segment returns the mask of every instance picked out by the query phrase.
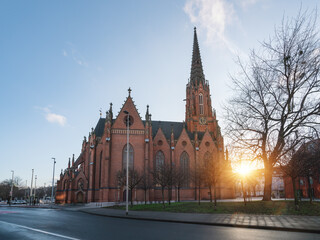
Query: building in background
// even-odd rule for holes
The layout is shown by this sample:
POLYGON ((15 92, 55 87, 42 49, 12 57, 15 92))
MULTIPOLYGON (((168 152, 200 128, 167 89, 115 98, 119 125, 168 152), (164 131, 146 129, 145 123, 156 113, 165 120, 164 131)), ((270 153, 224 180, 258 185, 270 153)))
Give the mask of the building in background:
MULTIPOLYGON (((304 168, 300 175, 295 181, 296 190, 299 198, 310 198, 310 194, 312 198, 320 198, 320 139, 316 139, 308 142, 304 144, 299 148, 298 152, 302 151, 305 153, 298 155, 303 158, 306 158, 300 161, 302 169, 304 168)), ((285 184, 285 194, 287 198, 294 198, 294 194, 292 181, 291 177, 288 176, 284 178, 285 184)))

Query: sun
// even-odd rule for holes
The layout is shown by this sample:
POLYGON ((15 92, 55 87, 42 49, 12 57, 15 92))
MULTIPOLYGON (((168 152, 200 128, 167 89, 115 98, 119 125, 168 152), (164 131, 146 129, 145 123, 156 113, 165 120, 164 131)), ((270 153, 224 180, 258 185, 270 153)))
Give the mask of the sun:
POLYGON ((240 168, 235 171, 238 172, 240 175, 245 176, 249 175, 252 170, 250 167, 251 166, 240 166, 240 168))
POLYGON ((242 162, 240 166, 238 164, 238 166, 234 168, 234 172, 235 172, 242 176, 242 177, 246 177, 252 174, 252 171, 255 169, 250 162, 242 162))

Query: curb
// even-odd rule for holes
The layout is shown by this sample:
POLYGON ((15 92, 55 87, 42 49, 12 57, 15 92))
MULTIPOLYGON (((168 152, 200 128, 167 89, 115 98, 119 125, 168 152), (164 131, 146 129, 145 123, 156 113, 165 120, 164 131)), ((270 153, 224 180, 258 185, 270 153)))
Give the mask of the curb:
POLYGON ((99 213, 92 212, 83 210, 78 210, 81 212, 93 215, 109 217, 116 218, 120 218, 138 220, 154 221, 159 222, 181 223, 186 224, 190 224, 205 225, 212 226, 233 227, 239 228, 258 229, 266 230, 283 231, 296 232, 311 233, 320 234, 320 229, 307 229, 297 228, 277 227, 269 226, 247 225, 234 224, 224 223, 208 222, 192 221, 188 221, 176 220, 168 219, 154 218, 146 217, 130 216, 111 215, 99 213))

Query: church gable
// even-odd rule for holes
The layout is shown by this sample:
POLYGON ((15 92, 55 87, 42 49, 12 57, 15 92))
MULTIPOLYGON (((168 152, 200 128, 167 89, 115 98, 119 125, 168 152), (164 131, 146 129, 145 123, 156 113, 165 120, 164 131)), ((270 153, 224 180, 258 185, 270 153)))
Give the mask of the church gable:
POLYGON ((202 140, 199 147, 200 151, 200 155, 204 156, 206 152, 210 152, 210 154, 216 155, 218 153, 218 149, 216 144, 216 140, 215 142, 207 129, 203 136, 202 140))
POLYGON ((127 119, 127 115, 125 112, 125 111, 129 112, 129 119, 130 129, 144 129, 144 126, 140 116, 138 112, 130 95, 130 91, 129 94, 129 95, 126 100, 113 124, 113 128, 122 129, 124 129, 128 126, 126 125, 127 119))
POLYGON ((178 167, 180 164, 181 153, 186 152, 190 158, 190 160, 195 159, 193 158, 194 154, 194 147, 185 128, 183 128, 181 133, 176 144, 175 149, 175 154, 176 156, 175 163, 178 167))
POLYGON ((178 138, 176 145, 176 148, 182 146, 183 148, 187 146, 188 145, 193 146, 193 145, 189 136, 185 128, 183 128, 179 137, 178 138))
POLYGON ((165 135, 164 134, 162 129, 160 128, 158 128, 158 130, 153 140, 155 146, 154 149, 165 148, 169 148, 169 144, 167 140, 165 135))

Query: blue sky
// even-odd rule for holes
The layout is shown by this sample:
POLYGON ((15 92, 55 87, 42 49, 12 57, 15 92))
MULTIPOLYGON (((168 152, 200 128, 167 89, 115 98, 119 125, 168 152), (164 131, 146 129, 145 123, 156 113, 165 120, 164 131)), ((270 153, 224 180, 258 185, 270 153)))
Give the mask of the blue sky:
POLYGON ((0 106, 1 114, 0 123, 2 137, 0 141, 0 181, 11 177, 11 170, 30 185, 32 167, 38 176, 37 185, 51 184, 52 174, 52 157, 56 158, 56 179, 61 170, 67 167, 68 159, 72 154, 79 155, 83 138, 98 121, 100 107, 104 117, 111 101, 114 105, 114 114, 118 113, 127 95, 129 85, 133 90, 132 95, 142 118, 149 103, 153 120, 169 120, 180 121, 184 120, 184 110, 185 86, 189 77, 192 51, 193 27, 197 27, 200 49, 206 78, 210 83, 213 107, 217 109, 219 123, 223 126, 222 104, 231 93, 228 89, 229 75, 238 72, 234 62, 238 54, 244 59, 252 48, 258 48, 260 42, 272 35, 276 25, 280 25, 284 14, 289 17, 296 16, 300 7, 311 10, 319 6, 320 1, 314 1, 240 0, 236 1, 216 0, 108 1, 37 1, 0 1, 0 106))

